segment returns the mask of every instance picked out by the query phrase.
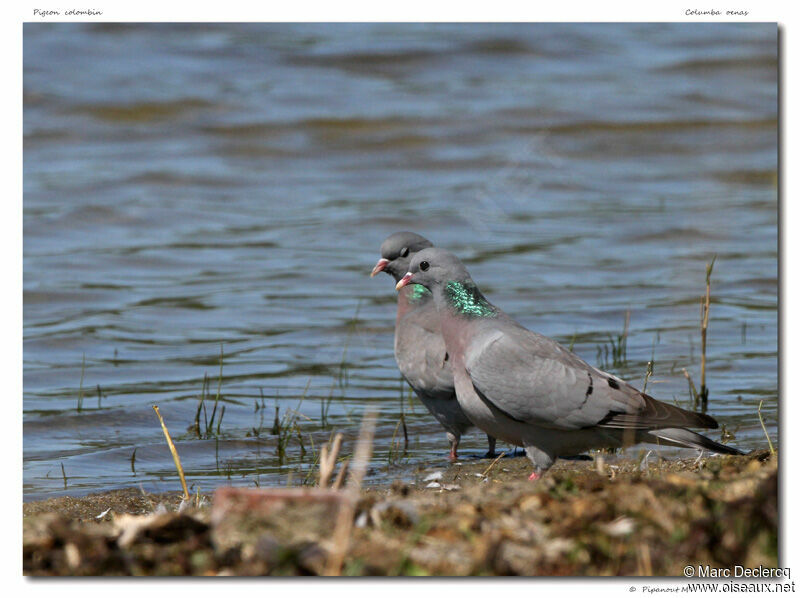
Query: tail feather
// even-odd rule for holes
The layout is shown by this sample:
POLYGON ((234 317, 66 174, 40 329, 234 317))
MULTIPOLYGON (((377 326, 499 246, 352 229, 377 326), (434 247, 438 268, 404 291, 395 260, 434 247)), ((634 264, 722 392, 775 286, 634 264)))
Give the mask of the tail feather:
POLYGON ((743 455, 745 453, 739 449, 719 443, 707 437, 683 428, 662 428, 664 429, 648 430, 650 435, 674 445, 707 450, 720 454, 729 455, 743 455))
POLYGON ((681 408, 658 400, 648 395, 639 393, 643 401, 642 406, 639 410, 631 413, 614 411, 609 412, 597 425, 608 428, 637 429, 642 430, 664 426, 679 426, 717 429, 718 423, 714 418, 706 414, 686 410, 681 408))

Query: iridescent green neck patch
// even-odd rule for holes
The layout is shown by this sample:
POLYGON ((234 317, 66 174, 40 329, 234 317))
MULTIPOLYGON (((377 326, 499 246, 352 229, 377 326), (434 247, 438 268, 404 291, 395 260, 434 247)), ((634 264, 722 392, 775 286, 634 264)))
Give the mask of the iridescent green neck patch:
POLYGON ((412 284, 410 292, 408 294, 408 300, 412 303, 418 303, 425 299, 430 297, 431 293, 428 289, 421 285, 417 284, 412 284))
POLYGON ((448 281, 445 286, 445 296, 448 300, 451 306, 460 314, 474 317, 495 317, 497 314, 496 308, 491 305, 483 296, 475 285, 471 284, 468 285, 457 281, 448 281))

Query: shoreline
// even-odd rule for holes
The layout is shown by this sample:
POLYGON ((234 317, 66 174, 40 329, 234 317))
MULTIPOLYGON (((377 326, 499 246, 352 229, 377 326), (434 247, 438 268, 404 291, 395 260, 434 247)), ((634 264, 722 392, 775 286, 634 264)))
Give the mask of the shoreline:
MULTIPOLYGON (((744 456, 667 460, 651 456, 647 459, 614 459, 613 455, 591 461, 561 461, 536 484, 526 480, 530 464, 525 457, 465 462, 419 475, 417 481, 363 487, 358 497, 349 547, 344 555, 343 575, 680 575, 684 565, 699 562, 719 567, 746 566, 777 567, 777 487, 778 455, 759 450, 744 456)), ((336 502, 313 498, 337 493, 305 487, 309 500, 261 500, 257 509, 240 510, 233 502, 221 517, 221 501, 201 494, 199 508, 192 506, 178 513, 182 493, 144 494, 138 487, 74 497, 65 496, 23 503, 23 570, 26 575, 278 575, 323 574, 330 550, 336 502)), ((233 494, 278 495, 287 487, 239 490, 233 494)))

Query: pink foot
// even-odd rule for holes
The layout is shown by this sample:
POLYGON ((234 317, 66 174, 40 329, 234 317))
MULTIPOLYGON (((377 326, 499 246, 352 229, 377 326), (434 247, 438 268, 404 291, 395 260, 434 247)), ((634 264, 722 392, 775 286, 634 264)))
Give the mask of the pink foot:
POLYGON ((528 477, 529 481, 535 481, 541 478, 541 475, 537 474, 535 471, 528 477))
POLYGON ((448 457, 448 461, 452 463, 456 461, 457 461, 458 457, 456 452, 454 448, 449 454, 448 457))

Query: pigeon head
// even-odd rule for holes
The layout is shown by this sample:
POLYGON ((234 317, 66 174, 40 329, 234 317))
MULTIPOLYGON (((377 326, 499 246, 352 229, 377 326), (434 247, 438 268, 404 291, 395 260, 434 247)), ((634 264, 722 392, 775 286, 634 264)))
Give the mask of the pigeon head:
POLYGON ((482 294, 475 284, 461 261, 453 254, 443 249, 432 247, 419 252, 412 258, 408 271, 396 284, 397 291, 409 284, 418 284, 430 290, 436 299, 437 306, 443 305, 456 314, 470 318, 497 317, 498 311, 482 294))
POLYGON ((464 282, 472 282, 467 270, 458 258, 453 254, 443 249, 431 247, 416 253, 410 261, 407 273, 399 280, 396 286, 398 290, 408 284, 419 284, 433 291, 451 281, 464 282))
POLYGON ((371 277, 382 271, 391 275, 397 282, 408 271, 411 259, 418 251, 434 246, 430 241, 419 235, 412 232, 401 231, 390 235, 381 245, 381 256, 372 271, 371 277))

